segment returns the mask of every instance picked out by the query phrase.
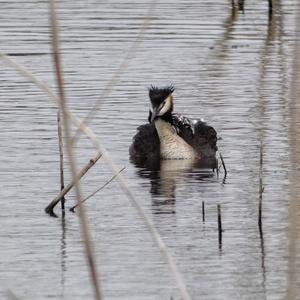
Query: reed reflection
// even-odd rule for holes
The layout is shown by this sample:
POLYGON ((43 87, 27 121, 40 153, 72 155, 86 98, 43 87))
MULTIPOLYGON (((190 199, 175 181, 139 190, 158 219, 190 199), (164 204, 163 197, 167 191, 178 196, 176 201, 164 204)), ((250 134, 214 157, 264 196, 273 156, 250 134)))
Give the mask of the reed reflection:
POLYGON ((61 219, 61 237, 60 241, 61 241, 60 247, 61 259, 61 294, 62 298, 64 296, 65 288, 66 271, 67 271, 66 263, 67 255, 66 246, 67 248, 66 239, 66 235, 67 231, 66 224, 66 220, 63 216, 61 219))

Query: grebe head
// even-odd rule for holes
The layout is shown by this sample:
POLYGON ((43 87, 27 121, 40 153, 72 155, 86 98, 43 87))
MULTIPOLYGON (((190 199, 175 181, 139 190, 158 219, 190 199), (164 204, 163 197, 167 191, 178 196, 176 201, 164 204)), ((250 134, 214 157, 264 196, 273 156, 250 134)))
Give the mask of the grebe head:
POLYGON ((171 115, 173 110, 173 98, 172 93, 174 92, 175 88, 171 85, 167 87, 163 88, 159 88, 151 85, 149 89, 149 95, 151 103, 151 105, 148 119, 150 123, 154 121, 155 119, 159 117, 164 119, 168 121, 172 119, 171 115))

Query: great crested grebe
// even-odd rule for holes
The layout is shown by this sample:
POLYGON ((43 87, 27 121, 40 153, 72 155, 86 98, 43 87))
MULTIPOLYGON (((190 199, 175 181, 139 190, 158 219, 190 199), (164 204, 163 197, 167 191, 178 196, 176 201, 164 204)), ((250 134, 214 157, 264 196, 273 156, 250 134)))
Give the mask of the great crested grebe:
POLYGON ((133 138, 133 142, 129 150, 131 160, 139 164, 145 164, 157 161, 161 159, 165 160, 170 159, 188 159, 201 160, 215 158, 217 147, 217 134, 214 128, 208 125, 202 120, 192 120, 179 114, 173 112, 173 98, 174 86, 162 88, 151 86, 149 89, 149 94, 151 105, 148 118, 149 124, 145 124, 138 127, 136 135, 133 138))

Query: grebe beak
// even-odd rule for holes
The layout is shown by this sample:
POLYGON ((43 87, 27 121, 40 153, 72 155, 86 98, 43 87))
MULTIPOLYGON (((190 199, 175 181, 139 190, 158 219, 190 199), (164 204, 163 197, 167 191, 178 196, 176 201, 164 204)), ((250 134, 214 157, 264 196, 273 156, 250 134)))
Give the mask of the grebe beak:
POLYGON ((150 122, 151 123, 152 123, 158 114, 159 113, 159 109, 158 108, 154 108, 152 111, 150 122))

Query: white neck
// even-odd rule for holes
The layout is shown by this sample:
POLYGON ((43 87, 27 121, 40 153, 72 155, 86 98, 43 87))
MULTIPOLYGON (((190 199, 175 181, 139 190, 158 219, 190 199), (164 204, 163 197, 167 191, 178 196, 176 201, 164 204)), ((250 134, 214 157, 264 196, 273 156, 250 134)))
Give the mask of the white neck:
POLYGON ((196 151, 178 135, 175 130, 170 123, 159 118, 155 120, 155 126, 159 136, 160 142, 160 155, 162 159, 196 159, 197 155, 196 151))

